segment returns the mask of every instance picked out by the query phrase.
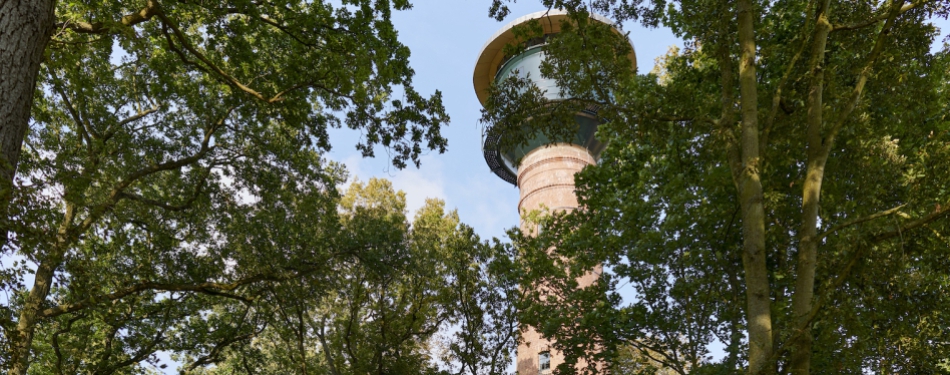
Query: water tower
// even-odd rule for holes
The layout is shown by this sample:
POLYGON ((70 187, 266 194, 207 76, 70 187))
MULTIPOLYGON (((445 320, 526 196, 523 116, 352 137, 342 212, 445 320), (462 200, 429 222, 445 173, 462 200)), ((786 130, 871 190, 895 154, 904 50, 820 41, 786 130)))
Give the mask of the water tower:
MULTIPOLYGON (((517 186, 520 192, 518 211, 524 213, 545 207, 551 211, 572 210, 578 206, 573 176, 585 167, 596 163, 604 145, 593 136, 600 121, 595 110, 589 109, 575 113, 577 131, 572 140, 552 141, 540 134, 523 146, 501 149, 500 141, 504 134, 487 131, 483 137, 483 150, 486 161, 493 173, 504 180, 517 186)), ((565 100, 564 96, 554 80, 541 78, 540 65, 545 58, 545 48, 547 39, 560 31, 562 22, 569 20, 567 12, 555 10, 532 13, 519 18, 498 30, 482 48, 474 69, 473 82, 478 99, 483 105, 487 99, 489 87, 495 82, 500 82, 513 74, 527 75, 537 87, 546 92, 545 98, 552 101, 565 100), (513 27, 538 19, 545 35, 525 44, 523 50, 515 56, 506 55, 504 47, 517 41, 512 31, 513 27)), ((551 348, 551 343, 543 338, 531 327, 522 327, 523 343, 519 345, 517 352, 517 370, 519 375, 547 374, 563 361, 562 356, 551 348)), ((590 285, 597 279, 598 269, 577 280, 581 288, 590 285)), ((612 21, 600 15, 591 15, 592 20, 613 26, 612 21)), ((635 69, 636 60, 631 47, 630 60, 635 69)))

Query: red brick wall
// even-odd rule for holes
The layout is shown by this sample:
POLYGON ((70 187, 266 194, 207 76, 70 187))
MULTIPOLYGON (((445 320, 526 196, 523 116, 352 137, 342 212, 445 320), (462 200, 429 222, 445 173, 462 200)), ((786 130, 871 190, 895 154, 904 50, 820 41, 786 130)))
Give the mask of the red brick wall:
MULTIPOLYGON (((572 210, 578 206, 574 183, 574 175, 586 166, 597 162, 584 147, 571 144, 556 144, 534 150, 522 159, 518 172, 518 184, 520 192, 519 211, 523 214, 544 207, 550 211, 572 210)), ((541 338, 539 334, 531 327, 522 327, 522 335, 524 342, 517 348, 517 370, 519 375, 538 375, 539 353, 546 351, 551 351, 551 370, 563 362, 563 356, 550 349, 550 342, 541 338)), ((579 286, 584 287, 594 282, 600 273, 599 267, 578 280, 579 286)), ((527 232, 534 232, 536 228, 526 228, 524 222, 521 229, 527 232)))

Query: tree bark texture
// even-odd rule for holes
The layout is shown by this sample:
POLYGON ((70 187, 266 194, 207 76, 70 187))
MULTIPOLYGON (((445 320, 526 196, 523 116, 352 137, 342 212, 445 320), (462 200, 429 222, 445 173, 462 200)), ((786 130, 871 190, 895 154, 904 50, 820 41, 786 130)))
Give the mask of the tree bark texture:
POLYGON ((48 296, 53 282, 56 270, 62 263, 69 236, 69 228, 72 224, 76 214, 75 206, 67 204, 64 220, 59 227, 56 244, 51 250, 40 262, 35 275, 34 284, 26 298, 24 305, 20 311, 16 335, 11 346, 13 351, 11 360, 12 364, 11 375, 26 375, 30 364, 30 355, 32 347, 32 342, 37 324, 42 315, 43 304, 48 296))
POLYGON ((55 0, 1 0, 0 5, 0 245, 5 245, 8 228, 8 206, 12 197, 13 181, 24 137, 29 124, 30 114, 39 69, 53 29, 55 0))
MULTIPOLYGON (((13 181, 24 137, 29 125, 30 113, 39 69, 53 29, 55 0, 3 0, 0 4, 0 246, 5 245, 9 226, 9 206, 13 191, 13 181)), ((45 262, 38 267, 35 283, 19 321, 13 345, 11 374, 21 375, 27 372, 34 328, 42 302, 48 294, 55 266, 45 262)))
POLYGON ((810 373, 810 363, 812 352, 811 320, 816 312, 816 305, 814 288, 819 242, 818 226, 821 188, 826 164, 838 133, 845 124, 860 100, 872 67, 884 47, 884 42, 894 24, 895 18, 901 13, 913 8, 913 6, 903 6, 901 1, 890 3, 888 12, 883 25, 877 34, 874 47, 868 55, 866 64, 860 72, 850 98, 831 125, 825 127, 823 115, 823 87, 824 73, 823 68, 827 38, 834 29, 830 21, 830 0, 824 0, 817 14, 810 68, 811 74, 807 115, 807 150, 806 177, 803 186, 802 224, 799 235, 800 245, 796 269, 796 284, 792 307, 799 332, 792 332, 797 338, 792 341, 789 366, 792 375, 806 375, 810 373))
POLYGON ((49 293, 56 269, 60 262, 43 262, 39 266, 35 275, 35 280, 26 302, 19 316, 16 335, 12 347, 13 353, 11 375, 26 375, 30 364, 30 357, 35 329, 40 316, 42 305, 49 293))
POLYGON ((813 338, 808 320, 813 307, 814 291, 818 245, 818 219, 821 187, 828 155, 828 150, 823 143, 823 90, 824 72, 823 68, 826 44, 832 26, 829 19, 830 1, 824 0, 819 6, 813 39, 811 60, 809 68, 811 77, 808 94, 806 139, 807 149, 806 176, 803 184, 802 219, 799 234, 799 250, 797 256, 795 289, 792 300, 792 308, 794 319, 794 325, 802 331, 796 333, 797 338, 791 345, 789 368, 792 375, 809 375, 813 338))
POLYGON ((774 367, 769 363, 773 351, 770 290, 766 261, 765 242, 765 219, 763 193, 760 172, 761 160, 759 144, 757 83, 755 61, 756 48, 754 30, 753 4, 751 0, 741 0, 737 2, 738 10, 738 33, 740 52, 739 81, 740 93, 741 129, 740 145, 742 169, 739 184, 739 197, 742 216, 743 245, 742 256, 745 276, 747 305, 746 309, 749 338, 749 374, 756 374, 774 367))

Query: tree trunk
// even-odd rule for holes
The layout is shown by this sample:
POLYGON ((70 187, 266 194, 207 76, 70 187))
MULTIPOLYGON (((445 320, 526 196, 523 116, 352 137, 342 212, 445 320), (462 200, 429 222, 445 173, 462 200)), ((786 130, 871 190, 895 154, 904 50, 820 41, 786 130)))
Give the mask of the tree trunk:
POLYGON ((740 88, 741 132, 740 146, 742 169, 739 184, 739 197, 742 214, 743 252, 742 256, 745 276, 749 341, 749 374, 756 374, 775 366, 769 364, 772 353, 772 332, 770 290, 765 249, 765 220, 762 184, 760 177, 761 160, 759 146, 757 87, 755 60, 756 51, 753 18, 753 5, 751 0, 739 0, 738 4, 738 34, 740 49, 739 84, 740 88))
POLYGON ((794 324, 802 332, 792 332, 798 336, 791 344, 789 368, 792 375, 809 375, 813 339, 810 328, 811 324, 807 320, 813 307, 814 285, 816 271, 818 243, 817 236, 820 195, 825 165, 827 160, 828 150, 823 143, 823 91, 825 46, 832 27, 828 17, 830 0, 825 0, 819 6, 813 39, 812 58, 810 63, 811 77, 809 88, 807 107, 807 126, 806 137, 807 149, 806 176, 803 184, 802 219, 799 235, 800 246, 797 257, 795 288, 792 300, 794 324))
MULTIPOLYGON (((13 195, 13 181, 24 137, 29 125, 30 114, 38 73, 53 29, 55 0, 5 0, 0 3, 0 246, 5 246, 9 229, 9 205, 13 195)), ((18 321, 18 328, 13 345, 11 374, 21 375, 26 374, 35 326, 42 303, 48 294, 57 264, 43 263, 39 265, 34 284, 18 321)))
POLYGON ((32 342, 37 322, 40 317, 43 303, 48 296, 55 272, 60 262, 41 262, 35 277, 34 284, 20 313, 16 335, 12 344, 13 353, 11 375, 26 375, 30 364, 30 354, 32 346, 32 342))
POLYGON ((58 230, 56 244, 40 263, 36 272, 33 286, 29 293, 21 310, 17 324, 17 331, 12 344, 12 364, 11 375, 26 375, 30 364, 30 354, 32 347, 32 342, 37 324, 41 316, 43 304, 48 296, 57 269, 63 262, 66 247, 70 241, 69 229, 72 225, 76 215, 75 206, 67 203, 65 217, 58 230))
POLYGON ((5 245, 9 228, 9 206, 13 191, 13 181, 24 137, 29 124, 30 114, 39 68, 53 29, 55 0, 2 0, 0 4, 0 246, 5 245))

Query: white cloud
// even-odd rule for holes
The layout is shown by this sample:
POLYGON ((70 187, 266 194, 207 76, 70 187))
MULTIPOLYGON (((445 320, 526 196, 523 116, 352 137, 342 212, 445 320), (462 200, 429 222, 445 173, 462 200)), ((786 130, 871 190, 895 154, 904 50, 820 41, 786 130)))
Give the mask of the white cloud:
POLYGON ((348 178, 344 185, 344 187, 349 185, 357 179, 360 179, 364 181, 368 179, 368 174, 362 171, 361 165, 364 160, 358 153, 353 153, 338 162, 341 163, 345 166, 348 173, 348 178))
POLYGON ((410 218, 414 216, 416 211, 424 205, 427 198, 436 198, 446 201, 446 208, 453 209, 446 194, 442 161, 438 157, 430 156, 424 156, 418 169, 411 165, 402 170, 398 170, 388 164, 377 159, 366 159, 357 154, 352 154, 341 161, 346 167, 349 172, 349 178, 347 185, 357 179, 364 182, 374 177, 387 179, 391 181, 394 188, 405 192, 408 214, 410 218))
POLYGON ((424 157, 422 163, 422 168, 418 169, 411 167, 396 172, 390 179, 393 183, 395 189, 406 192, 407 207, 410 217, 414 216, 416 211, 424 205, 427 198, 435 198, 446 201, 446 207, 450 209, 453 207, 448 200, 445 190, 442 167, 442 162, 435 158, 429 157, 424 157))

